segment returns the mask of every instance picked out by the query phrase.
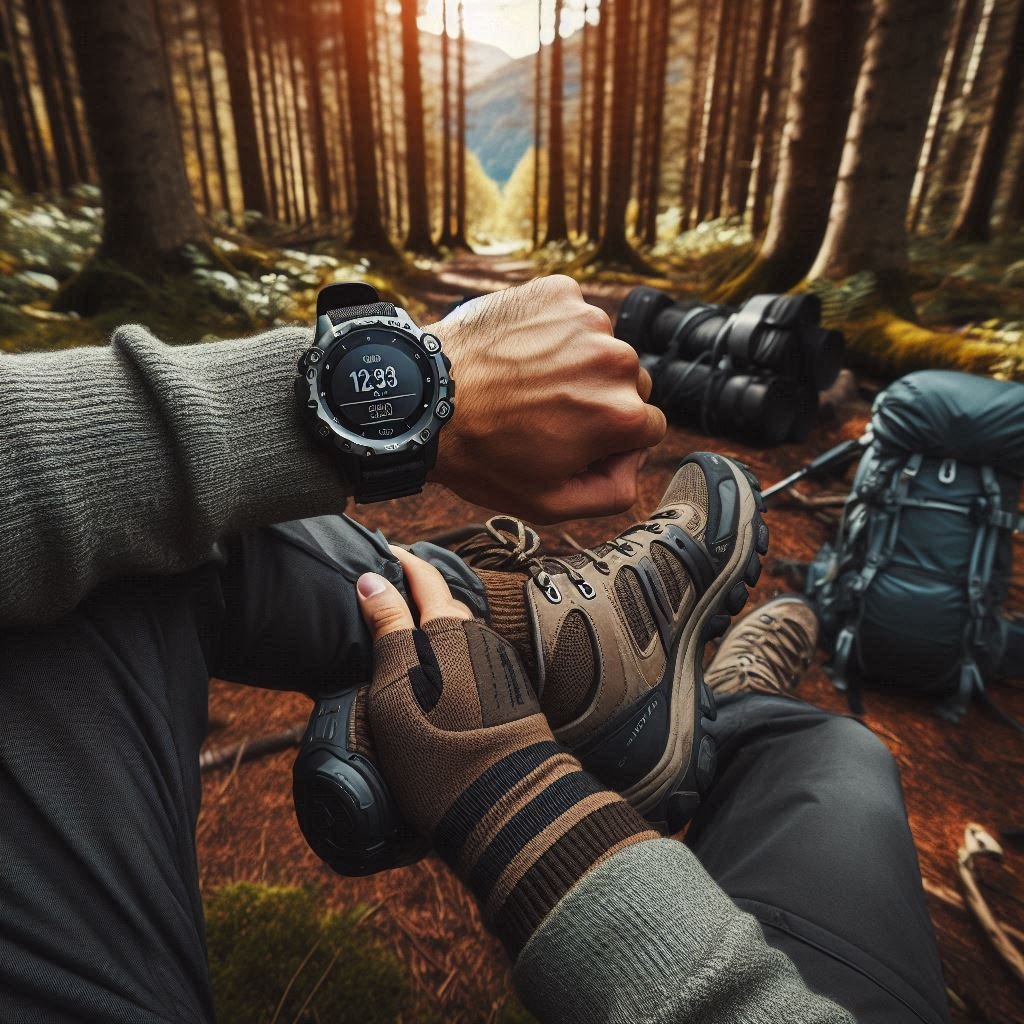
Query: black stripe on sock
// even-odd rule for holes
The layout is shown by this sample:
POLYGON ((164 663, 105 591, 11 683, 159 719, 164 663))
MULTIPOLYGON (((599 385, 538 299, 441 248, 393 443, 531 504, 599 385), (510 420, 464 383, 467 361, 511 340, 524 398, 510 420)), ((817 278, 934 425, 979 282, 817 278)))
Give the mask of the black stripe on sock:
POLYGON ((464 791, 448 810, 435 830, 433 840, 436 851, 449 865, 454 867, 470 834, 497 801, 515 785, 554 755, 564 751, 563 747, 550 739, 513 752, 489 768, 464 791))
POLYGON ((576 824, 545 852, 518 882, 493 919, 492 925, 514 961, 519 951, 554 906, 604 853, 628 838, 650 831, 650 826, 623 800, 600 807, 576 824))
POLYGON ((560 777, 544 789, 509 820, 497 834, 474 866, 470 875, 469 884, 481 902, 485 901, 504 870, 525 845, 570 808, 592 794, 603 791, 604 787, 590 774, 580 771, 560 777))

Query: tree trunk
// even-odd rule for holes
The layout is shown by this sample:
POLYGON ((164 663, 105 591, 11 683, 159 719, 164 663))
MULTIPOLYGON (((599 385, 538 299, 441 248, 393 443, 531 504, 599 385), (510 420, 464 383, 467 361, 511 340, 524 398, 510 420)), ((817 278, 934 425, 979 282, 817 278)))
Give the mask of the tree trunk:
POLYGON ((406 150, 406 183, 408 226, 405 247, 414 253, 437 254, 431 235, 426 175, 426 158, 423 116, 423 102, 420 61, 419 32, 417 22, 418 0, 402 0, 401 17, 403 55, 403 91, 406 150))
POLYGON ((654 78, 652 98, 650 152, 647 170, 647 194, 646 215, 642 236, 643 244, 650 248, 657 242, 657 220, 661 189, 661 165, 664 119, 664 109, 669 33, 669 5, 667 0, 652 0, 653 53, 652 57, 654 78))
POLYGON ((304 74, 307 96, 308 117, 312 138, 314 162, 314 176, 319 220, 323 223, 329 223, 334 219, 335 210, 330 177, 330 163, 327 145, 328 133, 335 129, 326 124, 323 113, 323 99, 321 83, 322 65, 320 58, 320 46, 325 34, 321 28, 321 19, 317 17, 317 9, 315 5, 309 9, 307 17, 298 21, 297 27, 304 40, 305 60, 304 74))
POLYGON ((0 90, 15 164, 20 182, 27 191, 33 192, 45 190, 49 184, 45 155, 39 147, 39 137, 23 64, 20 58, 20 48, 17 37, 18 32, 13 10, 0 10, 0 52, 4 56, 0 61, 0 90))
POLYGON ((378 25, 377 21, 378 9, 378 0, 369 0, 367 15, 369 74, 371 94, 372 114, 371 119, 376 127, 375 134, 377 150, 378 194, 380 198, 382 219, 386 227, 391 227, 392 217, 389 189, 389 172, 386 136, 386 122, 382 99, 378 25))
POLYGON ((264 181, 250 74, 247 40, 252 31, 247 31, 241 0, 218 0, 218 10, 222 52, 225 62, 235 136, 239 173, 245 209, 258 211, 265 214, 270 212, 267 191, 264 181))
POLYGON ((533 184, 532 207, 532 246, 535 250, 539 243, 540 226, 539 221, 540 176, 541 126, 542 57, 541 29, 542 24, 543 0, 538 0, 538 46, 534 69, 534 120, 533 184))
POLYGON ((449 60, 449 40, 447 24, 447 14, 448 0, 441 0, 442 12, 441 55, 442 83, 441 111, 442 127, 442 180, 441 229, 438 241, 441 246, 450 247, 454 241, 452 230, 452 177, 450 87, 449 60))
POLYGON ((696 195, 695 178, 700 159, 703 101, 705 90, 705 70, 707 45, 706 30, 708 3, 698 0, 697 26, 695 30, 694 53, 691 75, 691 82, 684 143, 684 155, 681 179, 680 204, 680 233, 689 230, 694 226, 693 209, 696 195))
POLYGON ((779 169, 766 236, 754 264, 739 278, 727 284, 717 297, 723 299, 739 298, 757 292, 787 291, 805 276, 821 246, 828 223, 833 190, 843 150, 844 135, 857 82, 857 73, 868 4, 863 0, 801 0, 799 40, 794 58, 779 169))
POLYGON ((774 15, 768 63, 762 86, 762 95, 756 131, 757 139, 754 152, 751 177, 752 185, 748 194, 748 210, 752 233, 756 237, 761 235, 766 225, 767 204, 777 158, 778 113, 783 85, 787 31, 791 10, 791 0, 780 0, 774 15))
POLYGON ((728 17, 732 4, 731 0, 718 0, 715 32, 716 44, 706 75, 704 106, 702 121, 699 173, 696 200, 696 222, 700 223, 707 218, 712 205, 711 193, 714 179, 713 170, 719 148, 719 128, 721 117, 721 105, 724 86, 724 68, 729 40, 728 17))
POLYGON ((188 43, 183 0, 176 0, 174 7, 174 29, 180 56, 180 62, 184 69, 185 82, 189 105, 189 118, 192 130, 193 144, 199 172, 199 180, 204 212, 209 216, 213 211, 213 206, 206 160, 202 127, 200 121, 193 75, 190 48, 188 43))
POLYGON ((92 182, 98 179, 87 136, 80 104, 80 90, 74 68, 74 63, 60 0, 46 0, 42 5, 48 34, 54 41, 54 51, 57 57, 56 66, 56 77, 64 108, 67 112, 70 135, 70 143, 78 170, 79 180, 92 182))
POLYGON ((391 179, 394 194, 393 203, 395 212, 394 225, 394 233, 403 236, 406 229, 405 216, 404 178, 400 150, 399 115, 397 93, 395 82, 396 69, 401 66, 401 54, 395 55, 393 46, 395 37, 390 21, 385 11, 385 29, 384 33, 387 70, 385 78, 386 88, 386 97, 389 115, 390 165, 392 170, 391 179))
POLYGON ((633 138, 635 106, 636 56, 634 51, 635 27, 630 4, 623 0, 615 0, 613 35, 616 43, 613 59, 613 74, 611 104, 611 125, 607 185, 604 209, 604 221, 600 244, 593 258, 595 262, 624 264, 639 269, 647 268, 629 244, 626 235, 626 212, 631 190, 632 160, 632 147, 616 142, 633 138))
POLYGON ((455 178, 455 231, 453 241, 453 246, 467 248, 466 229, 466 112, 464 2, 459 0, 458 11, 457 78, 456 87, 456 155, 455 178))
POLYGON ((71 129, 68 112, 65 108, 58 90, 56 65, 60 62, 60 55, 54 51, 57 39, 48 29, 45 16, 46 0, 30 0, 26 8, 47 115, 57 168, 58 181, 60 188, 65 190, 81 179, 70 145, 71 129))
POLYGON ((346 213, 349 217, 353 216, 356 204, 354 180, 355 176, 352 154, 352 131, 348 116, 347 95, 348 97, 347 76, 342 58, 344 29, 343 24, 344 0, 336 0, 337 10, 334 19, 335 30, 333 34, 333 66, 339 142, 341 153, 341 175, 344 186, 346 213))
POLYGON ((369 114, 371 110, 371 98, 368 61, 368 35, 367 28, 368 0, 347 0, 345 7, 345 30, 343 34, 348 82, 349 119, 352 126, 359 124, 360 144, 353 147, 353 158, 355 174, 355 206, 349 244, 354 249, 392 253, 393 249, 382 220, 378 191, 378 178, 375 140, 376 126, 369 114))
POLYGON ((588 122, 588 53, 592 31, 592 27, 585 18, 589 8, 589 0, 584 0, 584 20, 581 32, 581 46, 580 67, 576 191, 575 220, 575 232, 577 239, 582 239, 584 232, 585 208, 584 208, 586 172, 586 146, 588 122))
POLYGON ((205 0, 195 0, 207 96, 210 113, 215 155, 220 185, 222 209, 230 215, 232 211, 230 190, 224 150, 224 142, 210 53, 209 27, 204 10, 205 0))
POLYGON ((736 0, 729 8, 729 18, 724 29, 729 39, 725 76, 716 75, 716 79, 724 76, 725 87, 721 110, 722 121, 716 148, 715 172, 712 184, 710 219, 717 219, 722 215, 731 136, 735 112, 736 83, 738 75, 738 65, 739 45, 744 29, 742 4, 736 0))
POLYGON ((758 15, 757 32, 752 55, 747 62, 751 66, 743 103, 743 116, 737 119, 737 142, 730 177, 729 205, 732 210, 742 213, 746 210, 752 172, 762 98, 769 85, 769 73, 768 48, 775 11, 775 0, 762 0, 758 15))
POLYGON ((970 29, 978 0, 959 0, 955 17, 932 107, 925 139, 919 160, 911 198, 910 223, 914 230, 919 226, 928 187, 928 178, 939 147, 947 114, 947 106, 959 75, 962 62, 970 37, 970 29))
POLYGON ((563 49, 560 31, 562 0, 554 0, 554 36, 551 47, 549 102, 547 216, 545 244, 567 240, 568 234, 565 203, 564 131, 563 120, 563 49))
POLYGON ((592 103, 589 170, 587 238, 595 242, 601 237, 602 189, 604 167, 604 148, 605 96, 606 89, 605 70, 610 17, 610 0, 599 0, 599 23, 597 27, 596 50, 594 57, 593 98, 592 103))
POLYGON ((990 237, 990 219, 1001 172, 1014 127, 1017 98, 1024 69, 1024 0, 1018 0, 1016 13, 1010 35, 1009 51, 1000 75, 991 115, 984 127, 977 147, 959 209, 949 236, 950 240, 978 242, 988 241, 990 237))
POLYGON ((951 0, 882 0, 875 4, 826 235, 808 276, 841 279, 865 270, 874 273, 881 299, 900 313, 912 311, 905 279, 908 262, 907 213, 918 157, 925 133, 951 0))
POLYGON ((166 81, 162 69, 159 37, 152 5, 131 0, 101 0, 88 4, 66 0, 65 11, 81 84, 82 95, 100 175, 105 215, 100 255, 142 273, 172 261, 186 243, 202 238, 203 232, 192 202, 166 81))

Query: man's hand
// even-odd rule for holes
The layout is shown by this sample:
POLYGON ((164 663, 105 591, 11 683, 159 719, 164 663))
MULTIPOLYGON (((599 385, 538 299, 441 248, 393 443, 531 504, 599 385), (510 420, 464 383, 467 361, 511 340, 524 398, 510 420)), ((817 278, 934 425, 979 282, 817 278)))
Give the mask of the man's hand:
POLYGON ((628 804, 582 770, 578 760, 556 743, 515 650, 456 600, 438 569, 399 548, 395 550, 420 621, 417 630, 409 607, 397 590, 380 576, 366 573, 356 582, 360 610, 374 640, 374 675, 368 707, 379 763, 406 821, 432 842, 437 852, 473 890, 489 926, 503 939, 513 958, 557 902, 593 865, 625 846, 658 836, 628 804))
POLYGON ((577 282, 557 274, 471 301, 428 330, 440 337, 453 365, 456 414, 442 434, 435 478, 467 500, 539 523, 626 511, 636 500, 637 474, 645 451, 662 440, 667 425, 661 411, 647 404, 651 383, 632 348, 612 336, 609 319, 602 310, 585 302, 577 282))

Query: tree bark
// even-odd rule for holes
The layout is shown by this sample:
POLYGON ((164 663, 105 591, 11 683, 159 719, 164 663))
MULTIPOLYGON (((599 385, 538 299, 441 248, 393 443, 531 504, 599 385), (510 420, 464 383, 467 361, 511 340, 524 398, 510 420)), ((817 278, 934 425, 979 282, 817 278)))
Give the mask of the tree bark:
POLYGON ((604 150, 605 94, 606 90, 605 73, 607 46, 610 18, 610 0, 599 0, 598 12, 599 17, 594 58, 593 99, 592 103, 589 170, 587 238, 594 242, 600 238, 602 214, 602 188, 604 168, 604 150))
POLYGON ((70 143, 72 131, 68 114, 58 90, 57 67, 61 57, 55 52, 56 38, 49 30, 45 16, 46 0, 36 0, 25 5, 39 72, 39 78, 50 128, 50 136, 53 143, 59 187, 65 190, 80 180, 80 171, 76 166, 70 143))
POLYGON ((232 210, 229 182, 224 151, 224 141, 210 54, 209 27, 204 10, 205 0, 195 0, 207 96, 210 113, 215 155, 221 192, 221 202, 223 210, 230 214, 232 210))
POLYGON ((60 0, 46 0, 42 5, 47 31, 54 41, 54 51, 57 56, 56 77, 64 108, 67 112, 71 145, 80 181, 97 181, 97 174, 88 140, 79 98, 80 92, 60 0))
POLYGON ((327 145, 328 132, 334 129, 326 124, 323 114, 323 100, 321 84, 320 44, 325 34, 321 28, 321 21, 315 5, 308 10, 308 19, 300 19, 296 25, 304 40, 305 59, 303 73, 306 86, 308 114, 313 146, 315 190, 317 196, 318 218, 323 223, 329 223, 334 217, 335 209, 330 176, 330 163, 327 145))
POLYGON ((737 142, 730 179, 729 205, 731 209, 742 213, 746 210, 753 167, 754 154, 758 136, 758 125, 764 93, 769 88, 770 65, 768 59, 768 49, 772 26, 775 15, 775 0, 763 0, 758 13, 757 32, 750 64, 751 68, 743 104, 743 116, 737 120, 737 142))
POLYGON ((162 70, 159 38, 152 5, 131 0, 101 0, 88 4, 66 0, 65 12, 76 60, 83 99, 100 175, 105 217, 100 255, 138 271, 158 268, 175 257, 186 243, 202 238, 203 232, 192 201, 179 139, 175 131, 170 95, 162 70))
POLYGON ((650 151, 647 169, 647 192, 646 217, 643 225, 642 242, 649 248, 657 242, 657 220, 661 189, 661 169, 669 30, 669 0, 652 0, 653 91, 651 98, 651 136, 649 140, 650 151))
POLYGON ((241 0, 218 0, 218 10, 222 52, 225 62, 231 106, 240 179, 245 209, 253 210, 266 214, 270 212, 258 137, 247 44, 247 28, 241 0))
POLYGON ((378 177, 375 139, 376 127, 371 116, 371 99, 368 60, 368 33, 367 28, 368 0, 347 0, 345 7, 345 31, 343 35, 348 79, 349 123, 360 126, 360 144, 353 147, 353 158, 355 174, 355 205, 349 245, 356 249, 392 253, 393 249, 382 220, 378 189, 378 177))
POLYGON ((684 156, 681 177, 680 206, 680 233, 693 228, 693 209, 696 195, 695 178, 700 161, 703 101, 705 85, 707 3, 698 0, 697 25, 695 31, 694 54, 691 75, 691 83, 684 143, 684 156))
POLYGON ((754 152, 750 191, 748 195, 748 210, 752 233, 757 237, 765 230, 768 201, 777 154, 779 101, 783 86, 787 30, 791 11, 791 0, 779 0, 778 7, 774 14, 768 68, 762 87, 763 91, 756 130, 757 140, 754 152))
POLYGON ((710 219, 717 219, 722 215, 733 122, 735 115, 736 82, 738 75, 738 60, 740 40, 744 30, 743 15, 743 5, 737 0, 729 6, 730 14, 724 30, 728 36, 728 50, 724 77, 716 74, 716 78, 724 78, 725 86, 721 109, 721 126, 715 154, 715 172, 712 184, 710 219))
POLYGON ((403 87, 406 152, 406 185, 408 225, 405 247, 412 252, 437 254, 431 235, 426 177, 426 157, 423 116, 423 102, 420 60, 419 32, 417 24, 418 0, 402 0, 401 17, 403 55, 403 87))
POLYGON ((586 173, 586 146, 588 122, 588 52, 593 28, 585 18, 590 6, 588 0, 584 0, 584 21, 581 33, 581 45, 580 68, 576 191, 575 218, 575 234, 579 240, 584 236, 585 206, 584 208, 586 173))
POLYGON ((723 287, 719 299, 739 298, 757 292, 787 291, 805 276, 819 250, 828 224, 832 195, 843 150, 844 135, 855 90, 868 4, 863 0, 802 0, 798 43, 794 58, 779 168, 766 235, 755 262, 742 276, 723 287))
POLYGON ((454 241, 452 230, 452 209, 453 205, 452 188, 450 85, 449 58, 449 40, 447 22, 447 14, 448 0, 441 0, 442 11, 441 58, 442 80, 441 116, 442 122, 442 180, 441 229, 438 241, 441 246, 451 247, 454 241))
POLYGON ((541 36, 543 0, 538 0, 538 47, 534 68, 534 120, 533 185, 532 208, 532 246, 535 250, 539 244, 540 228, 539 218, 540 180, 541 120, 542 65, 542 50, 541 36))
POLYGON ((1019 0, 1010 35, 1009 50, 999 78, 991 115, 984 126, 968 176, 961 203, 949 235, 951 241, 985 242, 989 240, 991 215, 1002 168, 1014 128, 1018 94, 1024 68, 1024 0, 1019 0))
POLYGON ((199 180, 204 212, 209 216, 213 211, 213 206, 205 152, 202 127, 199 116, 190 50, 188 43, 184 12, 184 0, 176 0, 174 7, 174 30, 180 54, 180 62, 183 67, 189 106, 189 120, 191 125, 194 149, 199 171, 199 180))
POLYGON ((716 44, 706 73, 703 109, 698 181, 696 199, 696 223, 706 220, 713 203, 711 197, 716 159, 719 148, 719 140, 722 95, 724 87, 724 68, 729 40, 728 19, 733 0, 719 0, 717 7, 716 32, 716 44))
POLYGON ((0 89, 15 165, 20 182, 27 191, 34 192, 45 190, 49 184, 45 155, 39 148, 39 137, 20 53, 14 11, 5 3, 5 9, 0 11, 0 51, 3 55, 0 65, 0 89))
POLYGON ((632 267, 647 269, 628 241, 626 234, 626 212, 631 190, 632 162, 632 147, 627 144, 616 144, 633 138, 634 129, 636 72, 635 27, 630 4, 623 0, 616 0, 613 13, 614 19, 613 33, 616 43, 613 61, 613 74, 611 104, 611 123, 607 186, 604 207, 604 221, 600 244, 593 258, 595 262, 624 264, 632 267))
POLYGON ((925 140, 919 161, 911 198, 910 222, 913 229, 919 227, 928 185, 928 178, 939 147, 948 111, 947 106, 959 75, 962 62, 970 37, 970 28, 978 0, 959 0, 953 25, 933 103, 925 140))
POLYGON ((900 313, 912 312, 905 279, 908 262, 907 211, 919 153, 925 132, 941 54, 941 43, 951 7, 950 0, 882 0, 875 4, 827 231, 808 276, 841 279, 863 270, 874 273, 882 300, 900 313))
POLYGON ((567 240, 568 234, 565 204, 564 127, 563 122, 563 48, 560 27, 563 0, 555 0, 554 11, 554 36, 551 47, 549 106, 547 206, 547 218, 545 244, 567 240))
POLYGON ((453 247, 467 248, 466 231, 466 114, 464 6, 463 0, 459 0, 457 11, 458 25, 456 78, 456 128, 455 151, 455 210, 455 229, 452 243, 453 247))

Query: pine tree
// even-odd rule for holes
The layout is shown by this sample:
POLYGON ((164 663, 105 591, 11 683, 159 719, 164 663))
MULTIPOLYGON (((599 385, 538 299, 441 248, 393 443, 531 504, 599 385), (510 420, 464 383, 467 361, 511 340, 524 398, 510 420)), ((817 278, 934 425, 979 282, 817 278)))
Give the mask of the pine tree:
POLYGON ((554 0, 554 36, 551 46, 549 101, 547 208, 547 220, 545 244, 567 240, 568 234, 566 210, 563 115, 563 49, 560 31, 562 10, 562 0, 554 0))
POLYGON ((949 0, 881 0, 875 3, 826 235, 808 276, 841 279, 865 270, 874 274, 880 299, 898 312, 912 312, 906 281, 908 260, 907 215, 918 155, 923 141, 941 56, 941 44, 951 6, 949 0))
POLYGON ((426 156, 424 136, 422 85, 420 63, 419 30, 417 24, 418 0, 402 0, 401 15, 403 58, 403 85, 406 155, 406 185, 408 225, 405 247, 410 251, 432 255, 437 253, 431 235, 426 176, 426 156))
POLYGON ((600 239, 603 207, 602 194, 605 144, 604 131, 605 124, 606 60, 611 19, 611 0, 599 0, 598 7, 599 22, 597 26, 596 49, 594 56, 594 68, 589 165, 587 238, 595 242, 600 239))
MULTIPOLYGON (((153 272, 175 262, 185 244, 201 239, 203 234, 191 197, 160 52, 160 39, 152 5, 128 0, 96 0, 86 5, 68 0, 65 10, 103 193, 104 227, 98 258, 129 266, 135 274, 153 272)), ((69 301, 80 301, 86 309, 93 305, 81 291, 69 301)))

